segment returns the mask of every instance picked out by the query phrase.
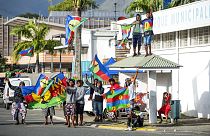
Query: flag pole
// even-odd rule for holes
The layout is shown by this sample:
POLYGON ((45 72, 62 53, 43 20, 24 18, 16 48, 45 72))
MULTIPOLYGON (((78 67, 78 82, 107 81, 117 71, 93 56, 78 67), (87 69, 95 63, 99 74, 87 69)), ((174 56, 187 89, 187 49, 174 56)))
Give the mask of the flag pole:
POLYGON ((27 72, 29 73, 30 62, 31 60, 31 56, 30 56, 28 65, 27 72))

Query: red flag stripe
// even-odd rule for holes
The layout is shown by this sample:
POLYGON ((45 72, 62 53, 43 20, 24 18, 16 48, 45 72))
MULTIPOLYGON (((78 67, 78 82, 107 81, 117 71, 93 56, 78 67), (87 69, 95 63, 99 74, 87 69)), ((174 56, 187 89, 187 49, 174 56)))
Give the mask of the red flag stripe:
POLYGON ((109 98, 107 99, 107 103, 112 103, 119 100, 124 100, 129 99, 129 95, 120 95, 118 96, 113 98, 109 98), (121 97, 121 98, 120 99, 120 97, 121 97))

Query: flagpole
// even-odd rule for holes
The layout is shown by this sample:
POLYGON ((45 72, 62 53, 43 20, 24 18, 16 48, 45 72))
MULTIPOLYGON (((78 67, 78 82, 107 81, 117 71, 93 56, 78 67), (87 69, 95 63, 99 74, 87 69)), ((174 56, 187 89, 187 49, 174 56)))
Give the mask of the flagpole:
POLYGON ((31 56, 30 55, 28 66, 27 71, 29 74, 29 69, 31 58, 31 56))

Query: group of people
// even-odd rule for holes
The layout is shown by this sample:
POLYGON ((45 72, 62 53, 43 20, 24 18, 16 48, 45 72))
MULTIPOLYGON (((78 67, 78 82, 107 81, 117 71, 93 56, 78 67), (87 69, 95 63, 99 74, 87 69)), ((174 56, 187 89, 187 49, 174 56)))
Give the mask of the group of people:
MULTIPOLYGON (((84 105, 85 103, 84 98, 86 91, 82 80, 77 80, 76 83, 74 79, 68 79, 67 81, 66 94, 66 99, 64 103, 63 102, 64 111, 64 115, 66 120, 65 124, 68 127, 72 126, 73 128, 77 125, 83 125, 83 119, 84 105), (71 118, 71 122, 70 124, 70 120, 71 118)), ((95 118, 94 121, 97 122, 102 122, 103 118, 103 104, 104 90, 102 82, 95 78, 93 83, 89 82, 86 75, 85 83, 90 87, 90 96, 88 100, 92 101, 93 110, 95 114, 95 118)), ((22 118, 21 123, 25 125, 25 119, 27 111, 24 105, 24 96, 23 98, 21 87, 26 85, 22 82, 21 81, 18 87, 11 85, 11 84, 7 78, 8 85, 11 89, 15 90, 14 95, 12 106, 12 111, 13 119, 17 121, 16 122, 15 124, 20 124, 18 115, 21 114, 22 118)), ((131 129, 132 119, 136 116, 132 110, 137 108, 135 106, 137 102, 135 100, 136 96, 135 81, 137 77, 138 73, 138 69, 137 68, 136 73, 133 77, 125 79, 125 86, 128 90, 129 91, 129 95, 130 107, 128 111, 128 121, 127 125, 129 130, 131 129)), ((163 105, 159 111, 158 109, 158 113, 161 118, 161 114, 165 114, 167 121, 170 108, 170 103, 171 95, 168 93, 164 93, 163 96, 163 105)), ((47 125, 48 123, 48 116, 50 116, 50 123, 53 124, 53 115, 55 115, 55 111, 53 106, 42 110, 44 114, 45 120, 44 124, 47 125)), ((121 88, 119 84, 112 78, 108 80, 110 84, 111 85, 110 90, 116 90, 121 88)), ((114 116, 115 120, 117 119, 117 115, 114 111, 114 116)), ((145 95, 149 92, 142 94, 145 95)), ((161 123, 162 121, 162 117, 160 122, 161 123)))
POLYGON ((146 18, 143 20, 141 20, 141 18, 140 14, 137 14, 136 17, 136 21, 135 21, 131 24, 134 25, 133 32, 133 40, 132 38, 133 44, 133 52, 134 52, 133 56, 140 55, 141 55, 140 51, 142 43, 142 35, 144 40, 143 41, 145 48, 145 53, 146 51, 145 57, 149 55, 152 55, 151 46, 152 39, 154 34, 153 33, 153 17, 152 12, 150 9, 146 14, 146 18), (138 50, 136 54, 136 49, 138 45, 138 50))

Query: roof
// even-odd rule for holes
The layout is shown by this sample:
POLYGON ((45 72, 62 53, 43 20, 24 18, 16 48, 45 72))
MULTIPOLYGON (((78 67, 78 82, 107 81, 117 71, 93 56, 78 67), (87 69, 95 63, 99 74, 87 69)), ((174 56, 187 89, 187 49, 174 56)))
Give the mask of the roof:
POLYGON ((118 61, 112 65, 108 66, 111 68, 132 68, 149 69, 177 69, 182 66, 171 61, 154 54, 146 57, 144 56, 146 55, 142 55, 135 57, 129 57, 122 60, 118 61))
MULTIPOLYGON (((4 25, 13 26, 23 25, 27 23, 32 20, 33 20, 35 19, 31 19, 22 17, 16 17, 14 18, 13 18, 8 21, 4 23, 4 25)), ((52 27, 58 27, 63 28, 66 27, 62 24, 55 23, 49 22, 38 20, 37 19, 37 23, 44 23, 52 27)))

